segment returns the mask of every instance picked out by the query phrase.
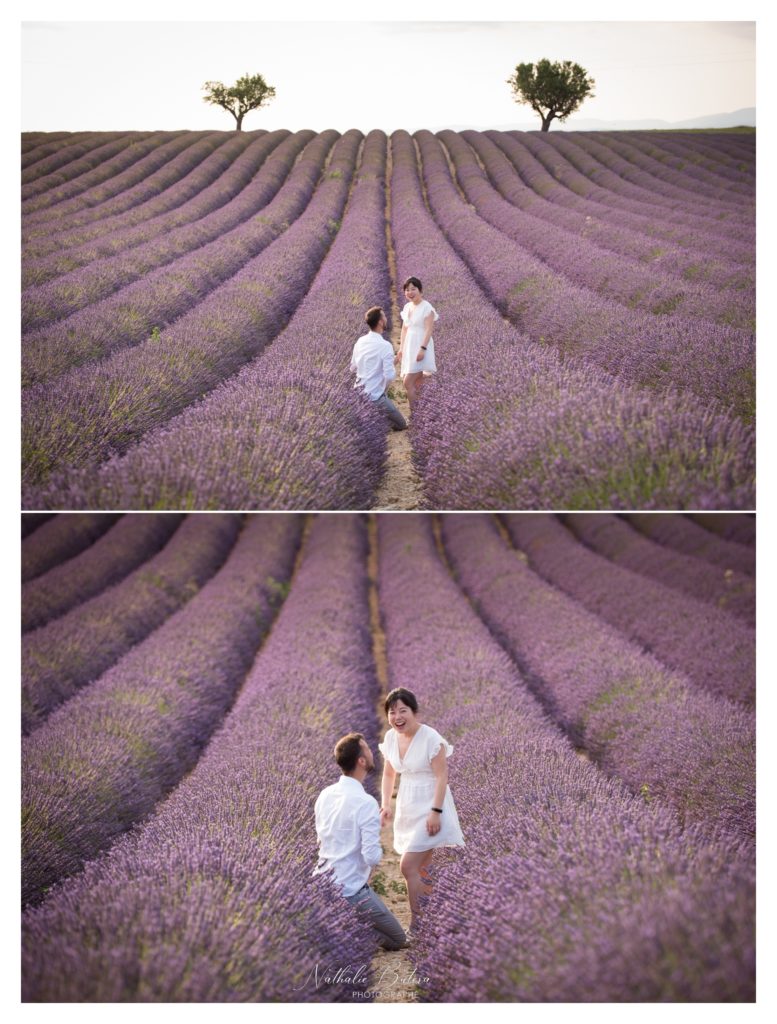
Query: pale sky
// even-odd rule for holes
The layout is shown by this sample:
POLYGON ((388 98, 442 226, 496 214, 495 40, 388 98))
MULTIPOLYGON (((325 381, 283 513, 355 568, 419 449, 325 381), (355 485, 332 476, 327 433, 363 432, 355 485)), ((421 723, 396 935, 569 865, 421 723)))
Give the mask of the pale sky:
MULTIPOLYGON (((209 79, 231 84, 244 73, 261 73, 278 93, 266 108, 246 114, 243 129, 384 130, 520 124, 531 127, 539 120, 529 107, 517 106, 505 81, 520 61, 571 59, 583 65, 596 81, 595 93, 564 126, 574 130, 576 119, 634 121, 655 118, 671 122, 755 106, 755 23, 751 21, 401 21, 254 21, 232 22, 185 20, 119 22, 90 20, 22 22, 22 130, 233 130, 235 120, 224 110, 204 104, 202 86, 209 79)), ((469 14, 483 11, 482 5, 469 4, 469 14)))

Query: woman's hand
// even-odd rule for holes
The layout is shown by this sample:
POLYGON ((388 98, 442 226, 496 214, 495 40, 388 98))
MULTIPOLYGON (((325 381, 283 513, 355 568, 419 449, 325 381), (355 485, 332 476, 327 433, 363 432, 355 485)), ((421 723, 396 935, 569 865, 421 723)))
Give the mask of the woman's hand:
POLYGON ((427 831, 430 836, 434 836, 440 831, 441 825, 440 819, 441 817, 439 813, 431 810, 428 816, 426 824, 427 831))
POLYGON ((426 353, 422 350, 420 348, 416 358, 417 363, 418 362, 422 362, 424 358, 426 353))
POLYGON ((390 823, 393 817, 393 812, 391 808, 381 808, 380 813, 380 824, 381 828, 390 823))

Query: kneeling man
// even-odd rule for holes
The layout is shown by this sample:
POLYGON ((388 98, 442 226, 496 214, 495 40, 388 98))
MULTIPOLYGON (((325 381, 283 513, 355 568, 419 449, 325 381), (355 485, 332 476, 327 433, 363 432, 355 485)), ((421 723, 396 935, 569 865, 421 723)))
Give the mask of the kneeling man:
POLYGON ((321 791, 315 805, 315 821, 319 844, 319 861, 314 874, 331 871, 345 898, 373 927, 378 942, 384 949, 395 950, 406 945, 406 936, 399 922, 367 883, 372 870, 382 859, 380 840, 380 815, 377 801, 364 790, 363 781, 375 768, 373 755, 361 733, 350 733, 339 740, 335 747, 335 758, 343 774, 339 781, 321 791))
POLYGON ((384 338, 382 332, 387 328, 387 321, 383 310, 376 306, 369 309, 365 315, 365 321, 370 329, 368 333, 358 339, 354 346, 350 365, 351 371, 358 375, 354 387, 362 387, 365 394, 372 402, 390 421, 394 429, 399 430, 406 429, 407 423, 401 412, 385 393, 388 383, 396 377, 395 356, 391 343, 384 338))

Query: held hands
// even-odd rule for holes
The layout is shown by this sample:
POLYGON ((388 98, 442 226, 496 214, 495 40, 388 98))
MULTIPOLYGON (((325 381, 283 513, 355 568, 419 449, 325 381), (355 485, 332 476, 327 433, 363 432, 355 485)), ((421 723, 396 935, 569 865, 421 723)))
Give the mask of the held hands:
POLYGON ((440 814, 434 811, 430 811, 429 816, 428 814, 426 825, 427 831, 430 836, 434 836, 440 831, 441 825, 440 818, 441 818, 440 814))
POLYGON ((380 813, 380 824, 381 828, 392 821, 393 817, 393 812, 391 808, 381 808, 380 813))

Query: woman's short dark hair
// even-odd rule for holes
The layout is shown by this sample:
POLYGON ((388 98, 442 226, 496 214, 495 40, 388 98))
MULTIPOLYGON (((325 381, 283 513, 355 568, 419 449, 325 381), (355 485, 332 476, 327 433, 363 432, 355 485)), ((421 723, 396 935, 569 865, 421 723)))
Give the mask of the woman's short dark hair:
POLYGON ((365 320, 368 326, 373 329, 377 326, 381 318, 385 314, 382 308, 378 306, 373 306, 365 314, 365 320))
POLYGON ((335 759, 338 765, 345 774, 349 774, 354 771, 358 759, 363 753, 361 746, 361 742, 364 738, 362 734, 354 732, 342 737, 335 745, 334 752, 335 759))
POLYGON ((411 284, 417 288, 419 292, 423 292, 422 284, 419 278, 411 276, 404 282, 403 287, 403 292, 411 284))
POLYGON ((391 706, 400 700, 415 713, 418 709, 418 703, 417 699, 413 693, 407 689, 400 687, 392 690, 385 699, 384 706, 385 713, 388 714, 391 706))

